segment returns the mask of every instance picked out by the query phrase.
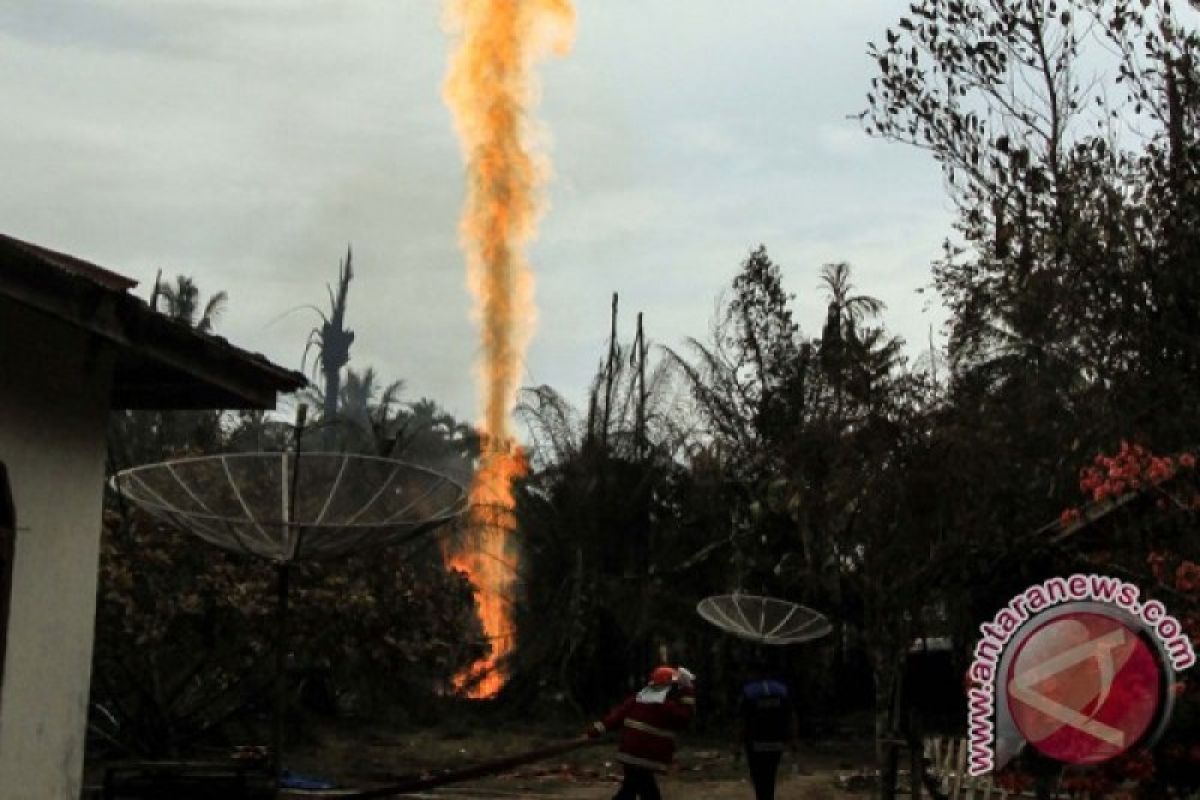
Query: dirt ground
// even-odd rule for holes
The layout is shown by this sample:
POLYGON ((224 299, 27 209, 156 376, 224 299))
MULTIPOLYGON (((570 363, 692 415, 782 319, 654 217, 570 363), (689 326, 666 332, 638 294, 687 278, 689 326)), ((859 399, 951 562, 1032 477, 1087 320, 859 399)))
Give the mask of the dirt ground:
MULTIPOLYGON (((476 728, 391 733, 386 731, 323 731, 312 741, 293 749, 295 771, 330 779, 344 786, 381 786, 417 775, 428 775, 543 747, 572 736, 548 736, 546 732, 487 726, 476 728)), ((456 785, 412 796, 464 800, 471 798, 553 798, 589 800, 612 797, 619 783, 622 768, 615 760, 616 744, 612 739, 564 755, 521 767, 496 777, 456 785)), ((781 769, 777 800, 830 800, 866 796, 839 788, 838 777, 865 769, 872 759, 870 741, 803 742, 795 755, 785 755, 781 769)), ((693 736, 680 747, 674 771, 659 780, 664 798, 686 800, 754 798, 743 761, 735 759, 729 742, 693 736)))
MULTIPOLYGON (((618 787, 615 782, 596 783, 587 782, 553 787, 487 785, 449 788, 414 796, 450 800, 464 800, 479 798, 555 798, 559 800, 609 800, 618 787)), ((682 781, 669 778, 660 782, 664 800, 753 800, 753 791, 747 781, 722 780, 682 781)), ((796 778, 786 777, 780 782, 776 796, 777 800, 824 800, 832 798, 847 798, 856 796, 831 788, 825 777, 811 776, 796 778)))
MULTIPOLYGON (((345 719, 335 723, 310 724, 287 745, 287 766, 293 773, 330 782, 342 790, 378 788, 503 759, 579 738, 581 725, 523 725, 469 716, 455 721, 444 720, 433 727, 393 726, 345 719)), ((546 760, 526 764, 492 776, 407 796, 456 800, 487 798, 557 798, 561 800, 607 800, 617 791, 623 769, 615 759, 617 742, 613 736, 546 760)), ((801 742, 796 754, 785 754, 779 773, 778 800, 832 800, 869 796, 865 785, 857 792, 847 790, 838 778, 866 772, 873 761, 871 739, 849 734, 801 742)), ((658 780, 665 800, 752 800, 753 793, 743 759, 735 758, 731 740, 691 733, 683 737, 673 770, 658 780)), ((203 761, 225 761, 232 751, 216 747, 189 757, 203 761)), ((96 787, 95 797, 103 780, 103 762, 89 763, 88 785, 96 787)), ((288 793, 296 798, 335 797, 337 792, 288 793)), ((262 740, 261 733, 248 733, 249 741, 262 740)))
MULTIPOLYGON (((558 782, 543 784, 525 781, 494 781, 484 785, 474 785, 448 788, 426 795, 430 797, 450 798, 515 797, 540 798, 560 798, 564 800, 609 800, 619 785, 615 777, 606 781, 593 781, 558 782)), ((660 787, 665 800, 705 799, 718 800, 752 800, 754 793, 747 778, 690 778, 673 775, 660 780, 660 787)), ((776 793, 777 800, 828 800, 861 796, 839 790, 834 785, 835 776, 829 773, 820 772, 807 776, 782 775, 776 793)))

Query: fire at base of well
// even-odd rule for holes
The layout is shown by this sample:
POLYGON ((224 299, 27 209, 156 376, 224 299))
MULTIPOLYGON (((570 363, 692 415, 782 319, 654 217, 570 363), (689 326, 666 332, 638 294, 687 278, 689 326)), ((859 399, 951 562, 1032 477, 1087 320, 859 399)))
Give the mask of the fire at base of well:
POLYGON ((481 625, 491 648, 489 653, 454 678, 454 688, 475 699, 494 697, 505 683, 504 659, 514 648, 515 638, 511 611, 516 582, 515 549, 511 540, 516 528, 513 482, 529 472, 523 450, 513 447, 486 450, 470 491, 471 509, 468 516, 468 530, 460 547, 446 558, 450 566, 465 573, 473 584, 481 625))

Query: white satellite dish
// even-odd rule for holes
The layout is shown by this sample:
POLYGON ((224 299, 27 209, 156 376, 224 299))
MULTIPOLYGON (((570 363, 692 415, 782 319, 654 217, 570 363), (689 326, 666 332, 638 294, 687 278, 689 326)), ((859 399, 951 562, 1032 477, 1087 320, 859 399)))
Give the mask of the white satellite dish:
POLYGON ((796 644, 821 638, 831 632, 832 626, 824 615, 814 610, 792 602, 765 596, 735 593, 708 597, 698 602, 697 611, 702 618, 729 634, 761 644, 776 645, 796 644))

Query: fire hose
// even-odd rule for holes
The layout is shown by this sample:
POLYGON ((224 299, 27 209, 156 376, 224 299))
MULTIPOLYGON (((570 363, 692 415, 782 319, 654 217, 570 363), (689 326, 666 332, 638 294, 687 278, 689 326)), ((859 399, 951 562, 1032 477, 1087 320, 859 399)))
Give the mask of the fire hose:
POLYGON ((506 757, 485 762, 435 775, 416 777, 397 784, 345 794, 339 792, 338 797, 356 800, 371 800, 375 798, 385 798, 427 790, 455 783, 464 782, 505 772, 515 768, 576 750, 591 745, 600 744, 602 740, 582 737, 506 757))

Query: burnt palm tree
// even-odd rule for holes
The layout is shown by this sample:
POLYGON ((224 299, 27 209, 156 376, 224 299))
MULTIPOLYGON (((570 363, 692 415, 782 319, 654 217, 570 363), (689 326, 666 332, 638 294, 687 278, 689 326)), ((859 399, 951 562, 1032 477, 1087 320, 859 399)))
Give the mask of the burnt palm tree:
POLYGON ((887 336, 883 329, 869 325, 868 321, 878 316, 886 305, 875 297, 853 294, 855 288, 850 281, 851 268, 845 261, 825 265, 822 269, 820 283, 828 297, 827 315, 820 342, 819 359, 833 386, 835 399, 835 418, 842 418, 844 407, 844 395, 847 391, 859 400, 866 400, 879 380, 890 372, 900 354, 902 342, 895 337, 887 336))
POLYGON ((314 306, 305 306, 317 312, 322 317, 322 326, 311 331, 305 350, 305 356, 311 347, 316 346, 317 352, 315 368, 321 372, 324 379, 323 388, 320 394, 323 420, 331 420, 337 416, 341 393, 341 371, 349 361, 349 349, 354 340, 354 332, 344 327, 349 283, 352 279, 352 252, 348 245, 346 259, 339 264, 339 276, 336 294, 331 287, 327 286, 330 304, 329 315, 314 306))
POLYGON ((386 438, 394 420, 393 408, 397 407, 405 383, 400 379, 385 386, 381 385, 374 367, 367 367, 361 374, 352 369, 347 370, 345 382, 340 391, 340 418, 361 428, 364 433, 370 433, 377 441, 386 438))
MULTIPOLYGON (((116 469, 179 455, 189 448, 211 451, 217 448, 222 438, 222 412, 215 410, 179 410, 169 411, 125 410, 112 414, 109 432, 110 469, 116 469)), ((201 303, 201 293, 194 279, 184 275, 177 276, 173 284, 161 281, 161 272, 156 278, 150 301, 151 308, 162 313, 169 318, 203 333, 211 333, 215 324, 226 309, 229 295, 223 291, 214 293, 201 303)))
POLYGON ((151 307, 156 310, 160 296, 165 304, 163 311, 168 317, 205 333, 211 332, 214 324, 227 308, 228 296, 225 291, 220 291, 210 296, 201 308, 199 289, 193 278, 183 275, 178 275, 174 284, 162 283, 157 279, 151 302, 151 307))
POLYGON ((440 463, 442 467, 465 464, 468 469, 473 460, 478 457, 480 449, 480 435, 475 427, 459 420, 441 408, 432 400, 423 398, 398 411, 389 428, 389 455, 398 456, 421 463, 440 463), (453 455, 454 459, 447 460, 447 454, 453 455))
POLYGON ((850 281, 850 265, 844 261, 824 265, 821 272, 820 286, 824 289, 828 300, 827 318, 822 335, 823 350, 830 347, 829 352, 835 355, 845 341, 853 338, 865 320, 877 316, 885 309, 885 304, 877 298, 864 295, 853 295, 854 286, 850 281))

